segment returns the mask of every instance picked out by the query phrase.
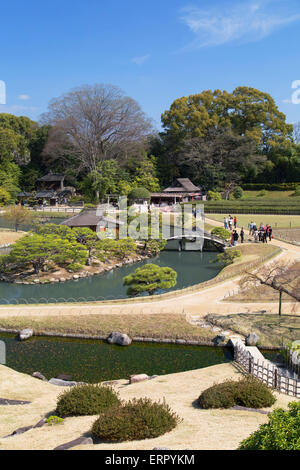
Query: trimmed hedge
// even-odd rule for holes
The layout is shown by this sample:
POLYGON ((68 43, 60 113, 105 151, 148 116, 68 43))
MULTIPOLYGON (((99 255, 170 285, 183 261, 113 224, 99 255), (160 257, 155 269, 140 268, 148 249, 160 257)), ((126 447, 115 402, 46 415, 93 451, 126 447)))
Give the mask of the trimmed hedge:
POLYGON ((121 404, 119 398, 116 392, 112 388, 107 386, 87 384, 88 385, 80 385, 75 387, 60 394, 58 398, 56 412, 58 416, 64 418, 74 416, 81 416, 96 415, 113 406, 121 404))
POLYGON ((300 182, 296 182, 292 183, 276 183, 272 184, 260 183, 249 183, 241 184, 241 187, 245 190, 251 191, 252 190, 257 191, 261 190, 278 191, 291 191, 296 190, 296 188, 300 186, 300 182))
POLYGON ((257 409, 271 406, 275 403, 276 399, 271 390, 263 383, 252 377, 248 377, 235 381, 229 380, 223 383, 216 384, 202 392, 202 393, 198 399, 199 406, 204 409, 224 408, 226 409, 235 406, 240 406, 257 409))
POLYGON ((176 427, 180 419, 169 407, 165 402, 153 402, 149 399, 145 398, 134 399, 117 407, 112 408, 100 414, 99 418, 94 423, 92 429, 92 436, 106 442, 120 442, 155 438, 169 432, 176 427))

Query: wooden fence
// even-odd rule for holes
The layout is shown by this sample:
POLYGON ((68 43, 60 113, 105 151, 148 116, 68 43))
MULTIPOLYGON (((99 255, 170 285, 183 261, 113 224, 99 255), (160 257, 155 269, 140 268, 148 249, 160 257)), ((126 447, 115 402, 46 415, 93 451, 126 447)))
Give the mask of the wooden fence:
POLYGON ((298 398, 300 398, 300 376, 286 370, 282 370, 271 363, 258 360, 253 358, 249 351, 246 350, 238 346, 234 348, 234 360, 244 368, 247 372, 260 380, 270 387, 282 393, 298 398))

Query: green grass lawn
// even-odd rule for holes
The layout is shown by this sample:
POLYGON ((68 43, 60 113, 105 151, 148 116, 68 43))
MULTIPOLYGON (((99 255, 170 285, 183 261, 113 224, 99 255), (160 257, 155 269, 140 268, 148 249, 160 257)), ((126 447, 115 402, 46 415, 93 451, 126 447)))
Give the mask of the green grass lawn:
MULTIPOLYGON (((273 229, 280 228, 300 228, 300 216, 280 215, 248 214, 246 215, 242 214, 238 214, 237 217, 239 227, 243 227, 247 229, 249 224, 251 221, 255 222, 259 226, 261 222, 266 225, 267 224, 272 225, 273 229)), ((210 219, 222 222, 224 221, 224 214, 207 214, 207 219, 210 219)), ((233 218, 235 214, 231 213, 233 218)))

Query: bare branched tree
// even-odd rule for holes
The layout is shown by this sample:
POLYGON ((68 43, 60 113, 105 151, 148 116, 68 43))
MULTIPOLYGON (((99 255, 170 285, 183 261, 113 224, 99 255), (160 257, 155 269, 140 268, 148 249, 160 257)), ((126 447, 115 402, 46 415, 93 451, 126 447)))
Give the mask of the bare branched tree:
POLYGON ((151 124, 136 101, 126 95, 118 88, 111 85, 98 84, 93 86, 87 85, 76 89, 50 102, 48 112, 42 116, 42 122, 53 126, 44 153, 49 159, 63 158, 64 154, 76 160, 80 168, 91 172, 95 170, 98 163, 107 158, 114 158, 140 144, 144 141, 151 131, 151 124))
POLYGON ((300 302, 300 263, 298 262, 291 264, 287 264, 283 262, 276 262, 267 265, 255 272, 246 272, 240 282, 240 286, 244 289, 254 288, 259 285, 267 286, 279 292, 279 316, 282 312, 282 294, 286 294, 298 302, 300 302))

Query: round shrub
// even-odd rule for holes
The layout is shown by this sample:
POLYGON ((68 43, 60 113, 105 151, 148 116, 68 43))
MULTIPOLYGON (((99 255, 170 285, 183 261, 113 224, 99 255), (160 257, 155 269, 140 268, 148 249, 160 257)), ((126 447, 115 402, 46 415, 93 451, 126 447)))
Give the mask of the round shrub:
POLYGON ((137 188, 135 188, 129 193, 128 198, 128 199, 132 201, 137 200, 150 200, 151 196, 150 192, 145 188, 141 187, 137 188))
POLYGON ((249 408, 258 408, 270 407, 275 403, 276 399, 271 390, 262 382, 256 379, 250 377, 238 382, 236 398, 236 404, 242 406, 249 408))
POLYGON ((274 410, 269 416, 269 423, 261 425, 259 429, 242 442, 239 447, 239 450, 300 450, 300 402, 292 402, 288 404, 289 410, 279 409, 274 410))
POLYGON ((165 402, 153 402, 149 399, 144 398, 140 399, 134 399, 117 407, 109 409, 101 414, 92 427, 92 433, 94 437, 107 442, 120 442, 155 438, 171 431, 180 422, 180 418, 173 412, 165 402))
POLYGON ((240 379, 239 381, 234 381, 230 380, 220 384, 216 384, 202 392, 202 393, 198 399, 198 403, 202 409, 223 408, 230 408, 234 406, 241 406, 249 408, 263 408, 272 406, 276 400, 272 392, 265 384, 254 378, 250 377, 240 379))
POLYGON ((211 232, 211 234, 216 236, 217 237, 221 238, 225 240, 227 240, 231 238, 231 232, 222 227, 215 227, 211 232))
POLYGON ((63 418, 74 416, 81 416, 96 415, 113 406, 120 404, 119 398, 116 392, 112 388, 107 386, 86 384, 88 385, 82 385, 76 386, 70 390, 62 393, 58 398, 56 411, 57 415, 63 418))
POLYGON ((237 186, 234 190, 233 194, 235 199, 241 199, 243 197, 244 193, 243 189, 239 186, 237 186))

